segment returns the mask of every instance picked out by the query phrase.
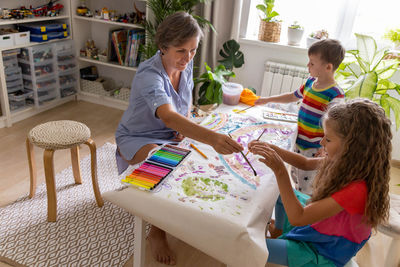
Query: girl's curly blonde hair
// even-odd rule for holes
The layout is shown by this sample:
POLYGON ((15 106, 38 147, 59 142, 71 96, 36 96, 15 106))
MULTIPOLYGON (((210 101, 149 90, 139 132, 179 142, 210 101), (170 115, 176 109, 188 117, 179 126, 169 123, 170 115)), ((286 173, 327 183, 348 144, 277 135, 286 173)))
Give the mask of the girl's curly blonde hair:
POLYGON ((314 181, 314 189, 311 201, 316 201, 327 197, 341 189, 350 183, 357 180, 365 180, 368 190, 368 194, 365 212, 365 222, 374 228, 388 217, 389 205, 389 195, 390 163, 392 147, 391 142, 392 137, 390 120, 386 117, 383 109, 375 103, 366 99, 356 99, 331 106, 324 116, 322 120, 329 120, 335 132, 344 139, 341 154, 334 160, 324 160, 319 169, 314 181))

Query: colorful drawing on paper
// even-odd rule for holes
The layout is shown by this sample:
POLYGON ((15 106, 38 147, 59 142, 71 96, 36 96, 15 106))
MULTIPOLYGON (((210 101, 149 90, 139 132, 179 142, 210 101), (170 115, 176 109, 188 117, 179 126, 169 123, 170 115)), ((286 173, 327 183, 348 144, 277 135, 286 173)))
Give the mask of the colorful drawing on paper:
MULTIPOLYGON (((287 123, 260 121, 252 117, 233 114, 228 114, 216 113, 205 120, 204 126, 213 129, 218 129, 218 132, 226 134, 230 133, 233 138, 244 146, 244 153, 247 154, 247 145, 250 141, 255 140, 264 132, 260 140, 279 146, 289 150, 292 144, 291 136, 293 135, 294 131, 293 127, 287 125, 287 123)), ((222 164, 237 178, 243 183, 249 186, 250 188, 255 189, 260 185, 260 178, 268 171, 265 167, 257 169, 258 176, 254 176, 252 169, 240 153, 229 155, 219 155, 222 164)), ((252 165, 258 161, 258 157, 256 157, 250 153, 247 157, 252 165)))
MULTIPOLYGON (((189 139, 185 139, 178 145, 183 148, 190 149, 190 144, 194 142, 198 149, 209 152, 207 161, 199 153, 191 153, 190 157, 180 164, 162 185, 156 188, 153 193, 162 193, 169 199, 195 207, 203 211, 215 212, 232 216, 239 216, 247 211, 253 200, 254 192, 271 175, 271 171, 252 154, 248 153, 248 159, 256 169, 258 175, 254 176, 253 172, 240 153, 228 155, 220 155, 202 143, 189 139)), ((256 139, 264 132, 260 140, 275 144, 283 148, 289 149, 292 145, 294 132, 296 128, 294 123, 270 121, 255 118, 245 114, 234 114, 214 113, 206 118, 201 125, 224 134, 230 133, 232 137, 245 147, 244 153, 247 154, 247 144, 251 141, 256 139)))

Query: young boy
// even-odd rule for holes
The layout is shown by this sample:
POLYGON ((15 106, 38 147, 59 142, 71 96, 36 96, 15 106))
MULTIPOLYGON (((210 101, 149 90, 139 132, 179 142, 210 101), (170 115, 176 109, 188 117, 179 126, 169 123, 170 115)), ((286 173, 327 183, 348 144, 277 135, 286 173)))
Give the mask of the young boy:
MULTIPOLYGON (((299 89, 294 92, 259 99, 254 103, 258 105, 271 102, 282 103, 286 103, 295 102, 302 98, 298 116, 298 135, 296 141, 296 145, 295 152, 299 153, 307 157, 315 157, 321 147, 320 142, 324 135, 320 119, 325 112, 329 103, 335 100, 344 99, 344 92, 336 83, 334 76, 335 71, 344 59, 345 51, 339 41, 331 39, 326 39, 315 43, 309 48, 308 53, 309 61, 307 65, 310 76, 305 83, 299 89)), ((304 171, 296 168, 292 168, 291 175, 296 185, 296 189, 301 192, 310 195, 312 194, 312 185, 315 171, 304 171)))

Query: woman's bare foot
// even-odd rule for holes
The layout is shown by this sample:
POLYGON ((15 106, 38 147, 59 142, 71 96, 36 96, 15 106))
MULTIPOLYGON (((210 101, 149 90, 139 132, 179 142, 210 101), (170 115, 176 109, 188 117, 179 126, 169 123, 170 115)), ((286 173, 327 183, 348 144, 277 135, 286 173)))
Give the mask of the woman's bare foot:
POLYGON ((175 265, 176 263, 176 257, 175 255, 170 249, 167 242, 166 235, 165 231, 162 230, 152 225, 148 236, 148 239, 153 256, 157 261, 163 263, 167 265, 175 265))
POLYGON ((268 224, 268 230, 270 233, 270 238, 274 239, 280 236, 281 234, 282 236, 283 231, 280 229, 275 228, 275 220, 271 220, 268 224))

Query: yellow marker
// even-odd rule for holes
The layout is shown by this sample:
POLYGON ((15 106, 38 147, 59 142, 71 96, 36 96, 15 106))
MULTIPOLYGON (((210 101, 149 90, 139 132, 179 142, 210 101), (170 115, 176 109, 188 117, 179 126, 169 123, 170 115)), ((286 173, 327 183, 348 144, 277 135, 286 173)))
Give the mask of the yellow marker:
POLYGON ((191 143, 190 146, 194 149, 206 159, 208 159, 208 157, 195 146, 191 143))
POLYGON ((145 185, 141 183, 137 182, 133 180, 126 180, 124 179, 121 181, 126 182, 135 186, 141 187, 149 190, 153 187, 151 187, 147 185, 145 185))

